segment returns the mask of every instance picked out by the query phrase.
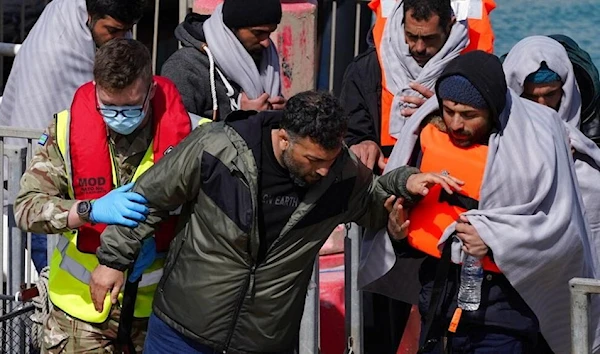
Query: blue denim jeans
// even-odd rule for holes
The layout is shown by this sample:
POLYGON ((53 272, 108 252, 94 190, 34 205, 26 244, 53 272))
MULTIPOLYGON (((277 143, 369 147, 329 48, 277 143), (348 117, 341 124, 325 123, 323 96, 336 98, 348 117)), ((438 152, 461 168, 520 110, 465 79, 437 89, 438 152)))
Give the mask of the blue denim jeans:
POLYGON ((143 352, 146 354, 183 353, 196 354, 216 354, 216 351, 189 338, 178 332, 163 321, 154 314, 149 318, 148 329, 143 352))

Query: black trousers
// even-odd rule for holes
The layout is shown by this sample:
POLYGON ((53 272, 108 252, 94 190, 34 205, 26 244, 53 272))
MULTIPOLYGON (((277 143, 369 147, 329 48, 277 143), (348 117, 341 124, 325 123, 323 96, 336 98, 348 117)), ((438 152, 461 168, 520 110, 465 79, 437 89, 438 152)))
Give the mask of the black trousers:
POLYGON ((411 311, 412 305, 378 294, 364 292, 363 305, 365 310, 364 341, 364 349, 366 354, 395 354, 399 346, 411 311))

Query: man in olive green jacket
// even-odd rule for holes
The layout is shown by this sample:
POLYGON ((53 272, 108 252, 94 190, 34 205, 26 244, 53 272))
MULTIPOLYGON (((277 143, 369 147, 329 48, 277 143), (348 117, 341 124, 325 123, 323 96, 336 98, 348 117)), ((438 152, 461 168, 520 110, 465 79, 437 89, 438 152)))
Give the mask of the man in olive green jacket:
POLYGON ((453 188, 458 190, 460 181, 437 174, 420 174, 416 168, 404 167, 382 177, 375 177, 343 144, 348 119, 336 99, 331 94, 308 91, 292 97, 283 112, 234 112, 225 121, 201 126, 156 165, 139 179, 133 190, 145 196, 149 202, 150 215, 136 228, 110 227, 102 234, 102 245, 96 253, 101 265, 92 273, 92 296, 98 310, 108 303, 107 294, 115 301, 123 280, 123 271, 128 269, 138 253, 143 239, 152 235, 157 224, 182 204, 177 236, 171 245, 164 271, 156 295, 144 353, 184 352, 189 353, 291 353, 298 337, 307 288, 318 251, 336 225, 354 221, 366 227, 402 228, 408 226, 393 224, 394 218, 388 219, 388 211, 402 212, 399 200, 404 199, 404 205, 427 193, 431 184, 440 183, 451 193, 453 188))

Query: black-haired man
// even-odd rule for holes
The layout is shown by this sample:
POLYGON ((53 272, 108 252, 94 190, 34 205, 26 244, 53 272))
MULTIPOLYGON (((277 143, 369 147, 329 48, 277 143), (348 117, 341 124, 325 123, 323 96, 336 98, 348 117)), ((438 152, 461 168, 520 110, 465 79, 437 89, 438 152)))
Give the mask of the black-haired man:
POLYGON ((336 99, 327 93, 309 91, 292 96, 284 110, 257 113, 234 112, 223 122, 203 125, 138 182, 133 190, 148 198, 150 209, 149 217, 134 229, 111 227, 102 235, 102 245, 97 253, 101 264, 92 274, 92 295, 99 311, 109 291, 114 302, 123 281, 123 273, 139 250, 140 241, 150 236, 157 224, 171 210, 183 204, 182 219, 186 221, 170 248, 167 268, 157 290, 145 348, 146 353, 182 352, 195 353, 229 352, 234 353, 288 353, 292 351, 298 335, 308 283, 320 248, 337 225, 351 221, 367 226, 385 226, 395 194, 410 199, 412 194, 420 194, 433 184, 441 183, 450 191, 460 188, 456 180, 437 174, 414 174, 414 169, 404 168, 377 179, 342 144, 348 120, 336 99))
POLYGON ((269 37, 275 31, 282 18, 282 8, 279 0, 225 0, 221 5, 217 6, 211 16, 206 16, 190 13, 175 31, 175 35, 181 42, 183 47, 173 54, 163 65, 161 74, 173 80, 180 91, 187 109, 193 113, 209 119, 218 120, 224 119, 230 112, 240 109, 261 111, 271 109, 280 110, 285 106, 285 100, 281 95, 281 83, 279 57, 274 44, 269 37))
MULTIPOLYGON (((569 280, 574 277, 587 277, 595 272, 594 240, 587 223, 565 130, 556 112, 519 96, 507 86, 503 69, 497 56, 474 50, 451 61, 439 78, 435 88, 436 94, 410 120, 400 136, 402 143, 395 146, 386 168, 408 164, 424 171, 441 171, 465 181, 459 195, 449 196, 435 186, 422 200, 403 204, 408 214, 395 213, 402 224, 406 215, 410 221, 406 229, 390 229, 391 242, 385 231, 365 237, 372 250, 362 266, 359 278, 361 284, 378 288, 383 275, 394 274, 391 280, 403 279, 405 286, 393 288, 397 296, 405 296, 418 303, 423 320, 421 339, 423 352, 440 353, 441 344, 446 344, 452 352, 532 353, 540 330, 556 354, 570 351, 569 310, 569 280), (480 295, 468 300, 478 305, 475 311, 457 308, 457 294, 464 283, 460 265, 466 255, 481 259, 482 269, 471 273, 480 276, 480 295), (394 253, 394 247, 398 258, 384 256, 385 252, 394 253), (418 265, 418 270, 410 271, 409 264, 418 265), (381 259, 394 259, 390 263, 381 259)), ((592 328, 598 333, 598 307, 593 305, 592 328)))

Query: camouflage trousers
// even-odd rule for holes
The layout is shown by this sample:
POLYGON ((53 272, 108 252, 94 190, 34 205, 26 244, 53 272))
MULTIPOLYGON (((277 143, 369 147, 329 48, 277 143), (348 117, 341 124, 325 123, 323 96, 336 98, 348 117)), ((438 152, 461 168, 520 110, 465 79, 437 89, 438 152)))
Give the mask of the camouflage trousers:
MULTIPOLYGON (((90 353, 98 354, 111 353, 123 353, 120 347, 116 342, 120 311, 120 307, 114 306, 107 320, 103 323, 98 324, 85 322, 74 318, 70 316, 63 311, 56 308, 52 311, 48 320, 44 327, 42 343, 42 353, 57 354, 90 353)), ((134 319, 132 329, 132 339, 136 349, 136 353, 142 353, 148 325, 148 319, 134 319)))

